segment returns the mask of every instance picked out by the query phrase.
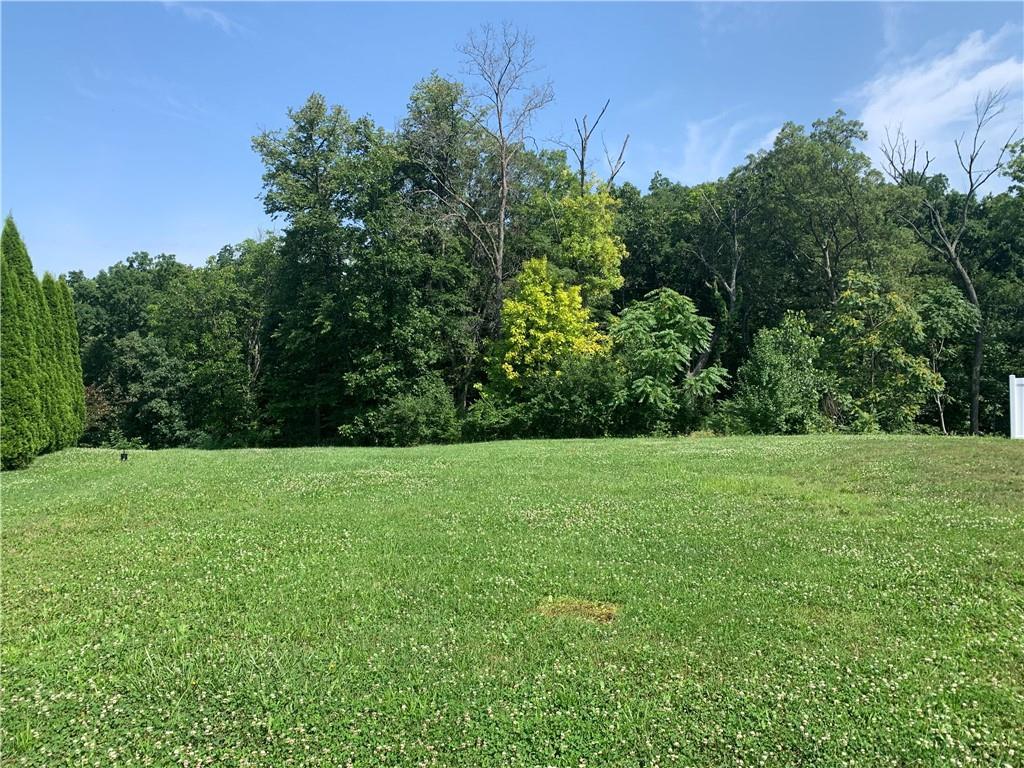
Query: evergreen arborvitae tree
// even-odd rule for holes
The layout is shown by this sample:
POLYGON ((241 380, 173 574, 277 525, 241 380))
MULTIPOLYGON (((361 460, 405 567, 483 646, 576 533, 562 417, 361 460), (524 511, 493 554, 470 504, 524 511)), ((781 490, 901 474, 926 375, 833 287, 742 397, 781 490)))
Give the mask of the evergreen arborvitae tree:
POLYGON ((73 300, 70 289, 66 281, 62 279, 57 282, 61 313, 61 323, 66 335, 67 344, 65 352, 65 373, 70 401, 71 415, 68 444, 72 445, 77 443, 84 431, 86 417, 85 398, 82 367, 79 347, 80 343, 73 300))
POLYGON ((39 285, 32 273, 27 253, 12 219, 7 217, 0 242, 2 261, 0 268, 0 315, 0 376, 0 451, 3 469, 21 468, 28 465, 44 441, 44 420, 40 404, 38 352, 35 343, 33 293, 39 285), (22 292, 20 285, 27 263, 29 280, 28 291, 22 292))
POLYGON ((37 336, 42 383, 40 387, 41 404, 46 425, 46 433, 47 439, 41 450, 48 451, 59 450, 63 445, 64 428, 63 385, 61 372, 59 368, 59 346, 56 322, 51 305, 46 294, 46 282, 54 283, 52 275, 46 274, 43 281, 36 281, 41 299, 38 315, 37 336))
POLYGON ((51 447, 56 450, 67 446, 75 441, 75 416, 73 408, 72 384, 71 373, 68 366, 69 331, 67 325, 58 283, 49 272, 42 279, 42 287, 47 307, 52 334, 52 345, 46 357, 51 374, 53 386, 51 393, 51 420, 54 437, 51 447))
POLYGON ((30 344, 32 365, 28 372, 37 401, 38 415, 33 423, 34 443, 34 453, 42 452, 51 446, 54 438, 52 401, 53 379, 49 358, 51 354, 52 342, 51 323, 40 281, 36 278, 27 249, 11 217, 7 217, 3 234, 7 249, 8 264, 17 279, 21 303, 24 309, 26 326, 24 332, 31 340, 30 344))

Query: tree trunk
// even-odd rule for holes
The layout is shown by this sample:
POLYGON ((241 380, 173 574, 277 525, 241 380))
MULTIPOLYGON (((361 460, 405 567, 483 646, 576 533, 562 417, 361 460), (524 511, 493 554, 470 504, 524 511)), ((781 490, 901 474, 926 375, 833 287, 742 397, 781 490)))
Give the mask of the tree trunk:
POLYGON ((978 311, 979 325, 975 337, 970 379, 970 428, 971 434, 976 436, 980 434, 980 382, 984 344, 983 317, 979 299, 969 274, 957 255, 953 253, 950 257, 950 261, 960 277, 968 300, 978 311))
MULTIPOLYGON (((947 428, 944 415, 944 392, 940 391, 934 395, 934 399, 937 409, 943 435, 949 435, 947 428)), ((941 377, 939 369, 938 361, 942 354, 944 345, 944 341, 940 341, 939 348, 931 357, 931 369, 934 374, 941 377)))
POLYGON ((823 253, 823 257, 822 264, 825 275, 827 291, 831 305, 835 305, 838 300, 838 292, 836 287, 834 278, 831 258, 827 246, 822 249, 823 253))
POLYGON ((507 155, 507 149, 502 148, 501 171, 497 228, 497 246, 495 250, 494 266, 495 270, 496 336, 500 337, 502 322, 501 313, 504 295, 503 288, 504 266, 503 261, 506 230, 506 220, 509 191, 509 166, 510 160, 507 155))
POLYGON ((974 350, 971 370, 970 391, 971 402, 970 407, 970 413, 971 435, 980 435, 980 382, 984 341, 984 334, 980 325, 975 337, 974 350))
POLYGON ((689 373, 689 377, 695 376, 702 372, 710 361, 715 350, 715 346, 721 337, 723 327, 731 325, 735 309, 736 289, 736 271, 734 267, 732 286, 724 286, 728 297, 725 315, 719 323, 714 326, 707 349, 702 353, 689 373))

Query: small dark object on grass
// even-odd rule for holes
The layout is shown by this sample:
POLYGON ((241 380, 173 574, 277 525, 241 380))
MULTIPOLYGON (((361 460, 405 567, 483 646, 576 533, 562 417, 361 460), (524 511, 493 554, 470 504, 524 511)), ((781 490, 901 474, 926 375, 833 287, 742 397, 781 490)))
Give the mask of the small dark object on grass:
POLYGON ((121 454, 120 455, 120 462, 124 462, 128 460, 128 454, 126 450, 122 450, 121 454))

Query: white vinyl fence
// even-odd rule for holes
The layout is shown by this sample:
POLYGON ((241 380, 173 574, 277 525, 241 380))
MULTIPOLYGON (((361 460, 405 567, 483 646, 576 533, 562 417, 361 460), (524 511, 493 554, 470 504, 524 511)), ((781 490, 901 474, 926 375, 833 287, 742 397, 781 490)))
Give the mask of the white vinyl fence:
POLYGON ((1024 378, 1011 375, 1009 377, 1010 413, 1010 434, 1011 438, 1024 439, 1024 378))

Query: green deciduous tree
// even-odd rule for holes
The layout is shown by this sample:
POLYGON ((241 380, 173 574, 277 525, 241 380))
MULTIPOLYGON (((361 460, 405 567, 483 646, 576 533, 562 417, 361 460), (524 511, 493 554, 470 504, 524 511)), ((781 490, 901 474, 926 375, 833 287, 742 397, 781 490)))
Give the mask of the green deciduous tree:
POLYGON ((154 335, 143 336, 134 331, 114 342, 114 360, 106 390, 110 395, 110 399, 122 412, 116 429, 127 438, 137 438, 148 447, 159 448, 195 444, 197 436, 189 425, 185 410, 186 398, 189 382, 184 362, 169 355, 163 339, 154 335))
POLYGON ((897 293, 884 290, 876 278, 862 273, 850 272, 831 317, 827 340, 830 358, 845 390, 862 413, 885 430, 902 431, 910 429, 925 403, 942 390, 942 378, 932 371, 927 359, 918 352, 924 345, 924 328, 917 312, 897 293))
POLYGON ((269 411, 283 440, 290 442, 318 441, 335 435, 341 419, 337 406, 344 397, 342 373, 337 367, 345 354, 335 329, 340 312, 342 284, 350 266, 353 248, 363 235, 358 225, 376 189, 362 187, 366 158, 372 146, 380 142, 379 132, 366 118, 353 122, 340 107, 329 107, 321 95, 314 93, 300 109, 289 111, 290 126, 284 131, 264 132, 252 141, 265 166, 263 199, 266 213, 286 219, 287 225, 269 311, 263 387, 269 401, 269 411))
POLYGON ((982 321, 976 327, 970 371, 970 427, 972 434, 980 434, 981 388, 985 341, 985 306, 979 295, 977 255, 970 247, 969 230, 979 216, 980 191, 991 177, 1003 170, 1016 148, 1010 138, 1002 143, 997 155, 991 163, 983 163, 982 154, 986 142, 985 131, 1004 108, 1005 92, 990 92, 976 99, 974 128, 966 142, 963 137, 955 143, 956 154, 964 173, 965 187, 964 192, 950 190, 947 179, 942 175, 929 176, 930 157, 899 132, 893 137, 888 137, 883 147, 888 172, 895 183, 906 192, 901 218, 932 255, 948 265, 966 300, 976 308, 982 321))
POLYGON ((708 361, 720 339, 724 342, 720 346, 728 346, 741 314, 741 299, 749 268, 749 247, 756 234, 757 215, 764 202, 763 184, 759 158, 753 157, 722 180, 700 185, 692 191, 692 204, 696 209, 697 215, 689 219, 683 247, 697 259, 710 278, 707 282, 718 317, 708 349, 702 356, 701 367, 708 361))
POLYGON ((214 257, 205 269, 189 270, 157 297, 149 311, 151 334, 161 338, 169 356, 182 364, 182 371, 187 381, 182 408, 188 423, 200 440, 216 445, 243 442, 256 428, 256 409, 252 378, 247 359, 249 331, 243 285, 235 272, 238 267, 231 254, 222 254, 223 258, 214 257))
MULTIPOLYGON (((918 300, 916 309, 921 319, 928 359, 932 372, 943 377, 944 384, 948 385, 950 374, 947 369, 963 346, 968 334, 973 335, 981 319, 976 307, 969 303, 953 286, 946 285, 925 292, 918 300)), ((933 397, 940 428, 944 434, 948 433, 945 412, 950 396, 947 385, 935 391, 933 397)))
MULTIPOLYGON (((83 439, 86 444, 95 445, 118 441, 117 436, 142 439, 142 435, 156 431, 139 419, 140 408, 131 398, 138 389, 129 389, 118 384, 124 379, 123 360, 118 359, 125 338, 134 333, 133 340, 127 343, 127 348, 134 348, 152 332, 152 313, 162 298, 187 276, 189 268, 164 253, 154 257, 145 252, 135 252, 128 259, 99 272, 95 278, 86 278, 80 271, 68 274, 69 287, 73 297, 80 355, 81 375, 85 388, 76 407, 83 410, 83 439)), ((187 379, 177 391, 188 392, 187 379)), ((191 435, 187 429, 176 434, 191 435)), ((155 361, 156 357, 150 356, 144 360, 155 361)))
POLYGON ((874 239, 879 230, 881 211, 876 193, 882 182, 881 174, 872 170, 869 158, 856 147, 868 137, 860 121, 848 120, 841 110, 828 119, 815 121, 809 134, 801 127, 790 122, 783 126, 760 165, 767 198, 765 212, 772 218, 775 237, 807 293, 823 292, 829 303, 836 303, 846 272, 867 264, 878 246, 874 239))
MULTIPOLYGON (((410 391, 421 391, 417 407, 446 402, 436 396, 438 381, 449 387, 447 401, 437 416, 444 421, 456 406, 452 391, 461 385, 460 371, 449 367, 453 361, 464 361, 471 342, 464 320, 469 311, 468 289, 473 277, 459 252, 433 248, 429 223, 396 203, 368 221, 368 246, 360 251, 345 286, 344 299, 346 310, 343 326, 338 329, 347 349, 346 370, 346 423, 382 409, 388 414, 411 407, 410 391)), ((360 428, 356 430, 372 442, 388 442, 398 436, 373 435, 360 428)), ((367 427, 385 421, 370 419, 361 421, 367 427)))

